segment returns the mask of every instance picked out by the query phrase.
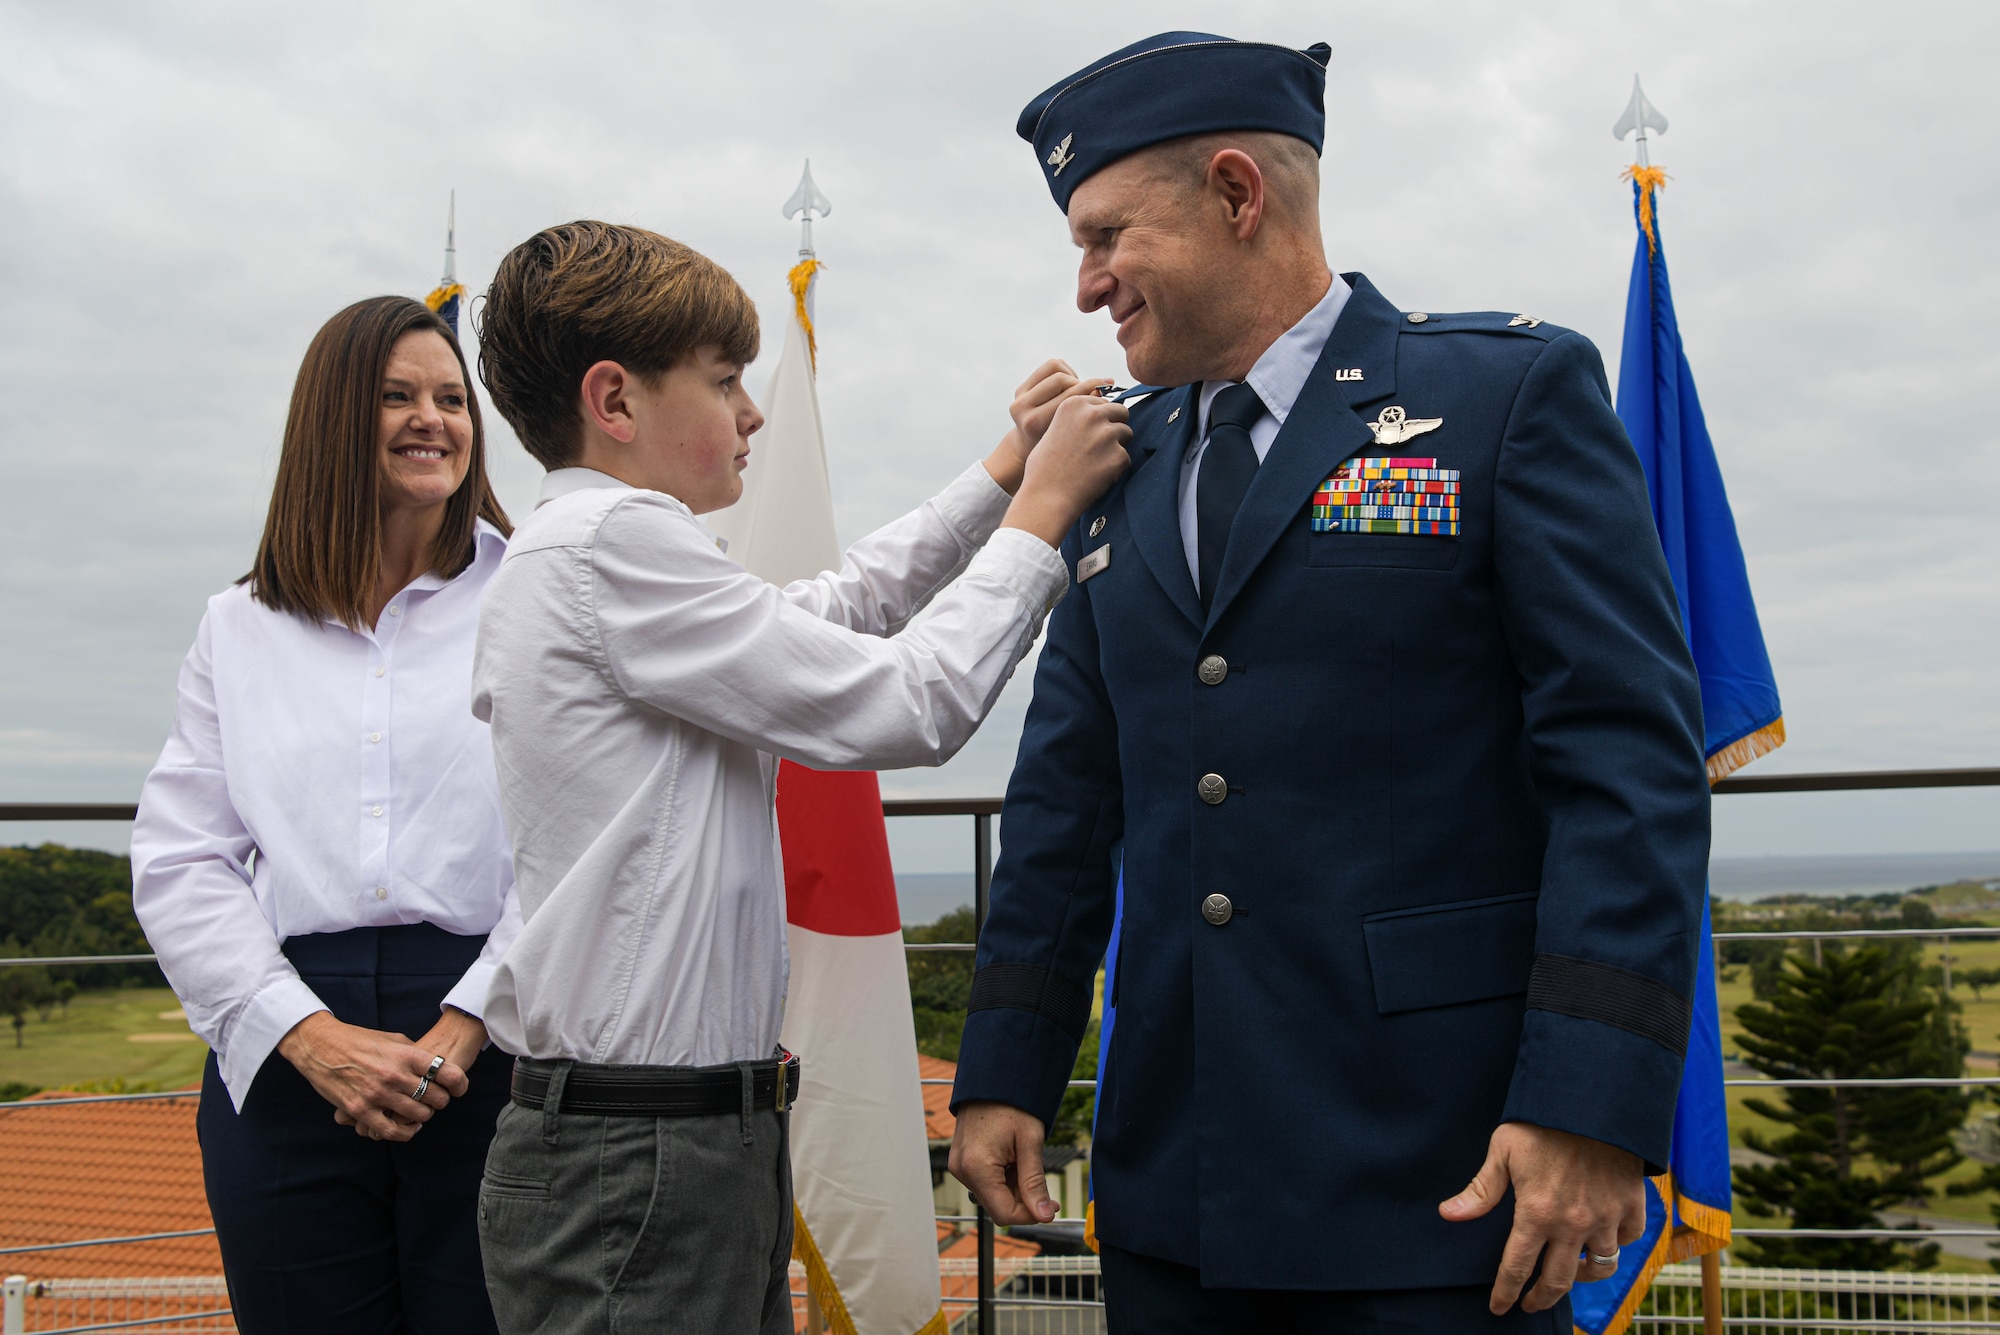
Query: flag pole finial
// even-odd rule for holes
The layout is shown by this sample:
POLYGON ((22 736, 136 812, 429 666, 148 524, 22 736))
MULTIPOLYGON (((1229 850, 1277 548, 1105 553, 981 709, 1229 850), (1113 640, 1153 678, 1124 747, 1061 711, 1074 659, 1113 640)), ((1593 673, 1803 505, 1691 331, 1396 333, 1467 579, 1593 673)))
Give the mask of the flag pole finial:
POLYGON ((1649 100, 1644 93, 1639 76, 1635 73, 1631 96, 1626 109, 1613 128, 1614 137, 1622 142, 1636 130, 1637 165, 1642 168, 1650 166, 1647 132, 1649 129, 1662 134, 1668 130, 1668 120, 1649 100))
POLYGON ((813 258, 815 254, 813 243, 812 226, 815 215, 822 218, 830 215, 832 204, 819 189, 813 179, 809 160, 807 158, 799 185, 783 207, 783 216, 788 219, 796 216, 801 218, 801 236, 799 254, 801 259, 813 258))
POLYGON ((447 241, 441 286, 449 287, 457 282, 455 270, 455 188, 450 191, 448 210, 447 241))

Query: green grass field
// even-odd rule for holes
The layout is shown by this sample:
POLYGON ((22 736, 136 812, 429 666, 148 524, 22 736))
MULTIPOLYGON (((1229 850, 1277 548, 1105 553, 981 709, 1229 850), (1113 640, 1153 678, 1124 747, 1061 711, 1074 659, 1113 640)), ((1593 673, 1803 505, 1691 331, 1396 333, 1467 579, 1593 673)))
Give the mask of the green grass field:
POLYGON ((44 1022, 31 1010, 17 1049, 11 1024, 0 1022, 0 1084, 17 1083, 49 1089, 122 1084, 126 1087, 181 1088, 199 1081, 208 1049, 189 1031, 173 992, 164 988, 135 988, 83 993, 71 1000, 66 1016, 58 1009, 44 1022))

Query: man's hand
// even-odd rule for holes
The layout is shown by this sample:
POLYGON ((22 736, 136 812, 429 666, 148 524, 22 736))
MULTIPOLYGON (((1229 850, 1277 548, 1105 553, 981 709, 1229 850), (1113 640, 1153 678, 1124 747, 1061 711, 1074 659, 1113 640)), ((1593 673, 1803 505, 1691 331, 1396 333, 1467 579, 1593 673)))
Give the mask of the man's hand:
POLYGON ((1054 358, 1036 369, 1018 388, 1009 410, 1014 426, 984 463, 991 477, 1011 495, 1018 491, 1030 455, 1050 426, 1058 406, 1067 398, 1090 393, 1113 382, 1107 379, 1080 380, 1068 363, 1054 358))
POLYGON ((999 1102, 977 1101, 966 1103, 958 1113, 948 1169, 1000 1225, 1047 1223, 1055 1218, 1058 1208, 1047 1192, 1043 1166, 1044 1125, 1029 1113, 999 1102))
POLYGON ((436 1054, 411 1043, 405 1036, 344 1024, 324 1010, 306 1017, 280 1040, 278 1050, 334 1108, 337 1123, 354 1126, 359 1134, 376 1140, 409 1141, 434 1113, 468 1088, 467 1076, 448 1058, 430 1083, 421 1102, 413 1094, 436 1054))
POLYGON ((1002 526, 1027 530, 1053 547, 1059 547, 1065 534, 1087 506, 1103 495, 1124 473, 1130 462, 1125 446, 1132 435, 1125 406, 1091 395, 1070 395, 1058 405, 1046 437, 1028 459, 1022 484, 1002 521, 1002 526))
POLYGON ((1488 1307, 1497 1316, 1511 1310, 1540 1258, 1543 1266, 1540 1279, 1521 1301, 1522 1310, 1533 1313, 1553 1307, 1575 1283, 1609 1278, 1617 1267, 1583 1261, 1582 1252, 1608 1256, 1641 1237, 1646 1219, 1642 1162, 1632 1153, 1599 1141, 1522 1122, 1503 1123, 1492 1136, 1486 1161, 1466 1189, 1439 1206, 1442 1217, 1455 1223, 1483 1217, 1502 1201, 1511 1184, 1515 1197, 1514 1220, 1488 1307))

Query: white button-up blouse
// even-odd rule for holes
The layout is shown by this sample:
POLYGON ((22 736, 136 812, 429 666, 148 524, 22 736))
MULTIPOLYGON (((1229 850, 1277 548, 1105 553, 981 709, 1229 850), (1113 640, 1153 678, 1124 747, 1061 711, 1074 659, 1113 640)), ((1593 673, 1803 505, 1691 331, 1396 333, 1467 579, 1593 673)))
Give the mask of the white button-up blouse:
POLYGON ((301 1019, 325 1007, 280 951, 283 941, 299 935, 426 922, 458 935, 488 934, 485 950, 443 1001, 479 1017, 495 964, 521 926, 487 726, 470 713, 471 669, 482 593, 500 565, 506 540, 481 520, 474 563, 451 581, 426 574, 397 595, 370 632, 271 610, 238 585, 212 598, 180 675, 176 724, 143 789, 132 840, 135 911, 194 1029, 215 1050, 222 1078, 238 1107, 276 1045, 301 1019))

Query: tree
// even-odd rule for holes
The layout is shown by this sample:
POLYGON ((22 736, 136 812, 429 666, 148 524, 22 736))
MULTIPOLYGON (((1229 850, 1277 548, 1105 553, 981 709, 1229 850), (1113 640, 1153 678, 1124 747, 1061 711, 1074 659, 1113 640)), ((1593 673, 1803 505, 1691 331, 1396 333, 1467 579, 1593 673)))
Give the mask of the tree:
MULTIPOLYGON (((906 954, 918 1050, 927 1055, 955 1061, 966 1017, 974 966, 972 952, 945 952, 923 951, 906 954)), ((976 936, 973 909, 968 906, 950 912, 931 924, 904 929, 904 939, 910 943, 974 942, 976 936)))
MULTIPOLYGON (((1878 1226, 1878 1210, 1927 1199, 1931 1180, 1962 1162, 1952 1140, 1971 1103, 1967 1093, 1950 1089, 1795 1088, 1786 1090, 1782 1107, 1760 1097, 1745 1101, 1749 1109, 1790 1129, 1776 1138, 1747 1130, 1744 1143, 1778 1161, 1735 1170, 1736 1191, 1748 1212, 1763 1217, 1789 1215, 1797 1228, 1866 1228, 1878 1226)), ((1748 1063, 1772 1079, 1856 1079, 1961 1075, 1969 1042, 1950 1002, 1924 990, 1918 950, 1901 944, 1848 951, 1828 946, 1819 962, 1798 954, 1786 956, 1767 1002, 1745 1004, 1736 1013, 1746 1032, 1737 1041, 1748 1063)), ((1741 1249, 1750 1264, 1853 1269, 1928 1268, 1936 1264, 1937 1247, 1870 1239, 1745 1240, 1741 1249)))
POLYGON ((1974 992, 1976 1002, 1983 999, 1983 989, 2000 984, 2000 968, 1968 968, 1953 971, 1953 980, 1955 984, 1961 983, 1974 992))

